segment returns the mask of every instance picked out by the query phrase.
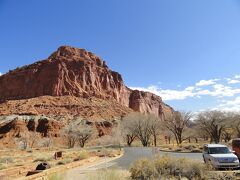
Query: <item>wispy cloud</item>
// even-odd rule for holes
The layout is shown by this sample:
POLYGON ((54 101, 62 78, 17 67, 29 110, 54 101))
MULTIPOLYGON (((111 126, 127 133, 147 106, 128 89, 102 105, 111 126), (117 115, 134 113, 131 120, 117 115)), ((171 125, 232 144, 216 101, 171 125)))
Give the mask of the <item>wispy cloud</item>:
POLYGON ((240 83, 240 79, 228 79, 228 84, 235 84, 240 83))
POLYGON ((132 87, 130 88, 135 89, 143 91, 147 91, 158 95, 162 97, 163 100, 182 100, 188 97, 193 97, 194 95, 192 87, 188 87, 183 90, 178 90, 166 89, 162 89, 157 86, 150 86, 146 88, 138 87, 132 87))
POLYGON ((147 87, 130 87, 133 89, 137 89, 139 90, 151 92, 158 95, 162 97, 163 100, 171 101, 172 100, 183 100, 187 98, 200 98, 203 96, 210 96, 218 98, 230 97, 234 97, 235 95, 240 94, 240 87, 238 88, 230 85, 238 83, 237 82, 236 77, 239 77, 236 75, 235 77, 230 80, 235 80, 235 83, 228 83, 230 82, 229 78, 226 83, 226 79, 228 78, 218 79, 202 80, 196 83, 194 84, 196 85, 189 86, 181 90, 171 89, 163 89, 158 86, 154 86, 154 85, 147 87))
POLYGON ((216 83, 216 81, 220 80, 218 79, 212 79, 208 80, 201 80, 194 85, 199 86, 207 86, 212 85, 216 83))
POLYGON ((232 100, 223 100, 222 103, 215 108, 213 108, 213 110, 217 110, 228 111, 240 111, 240 97, 236 97, 232 100))
POLYGON ((240 79, 240 75, 236 75, 234 76, 236 79, 240 79))

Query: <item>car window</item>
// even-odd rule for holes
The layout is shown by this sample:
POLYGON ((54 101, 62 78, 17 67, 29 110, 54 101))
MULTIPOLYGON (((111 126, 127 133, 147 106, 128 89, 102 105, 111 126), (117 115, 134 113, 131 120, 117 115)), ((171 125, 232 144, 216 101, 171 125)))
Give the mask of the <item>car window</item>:
POLYGON ((230 148, 224 147, 213 147, 209 148, 209 154, 226 154, 231 153, 229 149, 230 148))

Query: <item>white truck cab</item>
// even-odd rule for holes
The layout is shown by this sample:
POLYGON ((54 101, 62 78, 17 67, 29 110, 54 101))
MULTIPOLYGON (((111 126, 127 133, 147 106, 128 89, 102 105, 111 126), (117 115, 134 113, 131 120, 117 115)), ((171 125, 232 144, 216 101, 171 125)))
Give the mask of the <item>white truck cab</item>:
POLYGON ((229 168, 233 169, 235 168, 239 168, 239 160, 237 156, 225 145, 217 144, 208 144, 203 146, 203 158, 205 163, 207 163, 211 164, 214 168, 218 169, 225 168, 229 168))

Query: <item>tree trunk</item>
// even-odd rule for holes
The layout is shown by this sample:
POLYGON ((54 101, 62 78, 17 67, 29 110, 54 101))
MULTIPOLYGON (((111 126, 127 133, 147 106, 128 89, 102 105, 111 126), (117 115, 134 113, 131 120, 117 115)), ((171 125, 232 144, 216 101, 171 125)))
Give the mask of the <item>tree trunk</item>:
POLYGON ((171 137, 169 135, 168 140, 169 144, 171 144, 171 137))
POLYGON ((157 144, 157 138, 155 134, 154 136, 154 145, 156 148, 157 144))

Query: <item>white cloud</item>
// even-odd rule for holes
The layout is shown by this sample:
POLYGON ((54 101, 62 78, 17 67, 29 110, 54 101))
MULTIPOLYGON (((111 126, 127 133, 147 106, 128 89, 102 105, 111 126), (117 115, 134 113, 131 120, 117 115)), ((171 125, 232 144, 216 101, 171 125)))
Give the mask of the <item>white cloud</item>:
POLYGON ((228 101, 226 100, 221 103, 223 104, 221 104, 215 108, 213 109, 215 110, 228 111, 232 112, 233 111, 240 111, 240 97, 236 97, 236 98, 232 100, 228 100, 228 101))
POLYGON ((138 87, 129 87, 132 89, 136 89, 138 90, 150 92, 155 94, 161 96, 163 100, 182 100, 187 98, 188 97, 193 97, 194 95, 193 91, 194 87, 188 87, 183 90, 176 90, 166 89, 162 89, 156 86, 150 86, 146 88, 138 87))
POLYGON ((217 80, 218 82, 218 79, 212 79, 208 80, 201 80, 194 85, 199 86, 207 86, 212 85, 216 83, 217 80))
POLYGON ((187 91, 193 91, 195 88, 196 87, 190 86, 184 89, 187 91))
POLYGON ((238 88, 231 86, 231 84, 225 85, 223 84, 225 83, 215 83, 218 81, 224 82, 227 78, 222 78, 224 79, 220 79, 202 80, 200 81, 193 86, 189 86, 182 90, 172 89, 163 89, 157 86, 141 87, 132 87, 132 89, 137 89, 139 90, 151 92, 158 95, 162 97, 163 100, 168 100, 166 101, 175 100, 183 100, 187 98, 200 98, 203 96, 209 96, 217 98, 232 97, 233 97, 238 94, 240 94, 240 87, 238 88))
POLYGON ((228 81, 228 84, 235 84, 240 83, 240 80, 234 79, 232 79, 228 81))
POLYGON ((240 79, 240 75, 235 75, 235 77, 234 75, 235 79, 240 79))
POLYGON ((2 75, 1 71, 0 73, 0 77, 2 75))

